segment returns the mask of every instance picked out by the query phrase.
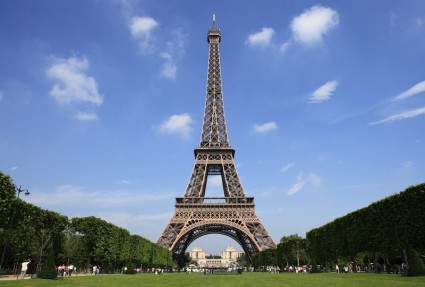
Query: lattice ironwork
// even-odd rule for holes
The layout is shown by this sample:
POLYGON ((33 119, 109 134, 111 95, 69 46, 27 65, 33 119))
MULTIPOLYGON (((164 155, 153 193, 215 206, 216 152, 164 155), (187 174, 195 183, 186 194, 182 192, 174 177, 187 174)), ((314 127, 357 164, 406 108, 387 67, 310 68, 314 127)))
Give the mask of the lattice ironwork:
POLYGON ((276 246, 255 212, 254 198, 246 196, 239 178, 234 161, 235 150, 231 147, 229 143, 224 112, 219 53, 219 44, 221 40, 221 34, 215 23, 215 19, 213 15, 213 25, 208 32, 209 54, 206 98, 203 125, 200 146, 195 149, 195 163, 184 196, 176 199, 175 212, 169 223, 158 240, 158 244, 173 251, 176 258, 183 256, 186 249, 193 241, 207 234, 222 234, 231 238, 240 244, 248 258, 253 254, 268 248, 272 248, 276 246), (208 175, 220 175, 222 180, 224 197, 205 197, 208 175))
POLYGON ((205 108, 203 126, 200 147, 229 147, 229 143, 228 138, 225 118, 223 97, 222 90, 219 45, 221 38, 220 30, 215 26, 215 21, 213 21, 213 26, 208 32, 209 53, 208 70, 205 108))

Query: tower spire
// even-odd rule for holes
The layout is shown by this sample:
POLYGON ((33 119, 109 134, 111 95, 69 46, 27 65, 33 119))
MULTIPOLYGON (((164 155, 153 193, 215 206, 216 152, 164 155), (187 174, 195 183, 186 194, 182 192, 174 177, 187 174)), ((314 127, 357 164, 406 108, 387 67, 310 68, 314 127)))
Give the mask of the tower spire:
POLYGON ((217 27, 216 22, 216 15, 214 11, 213 14, 213 19, 212 26, 208 31, 208 44, 213 39, 218 41, 218 44, 221 40, 221 36, 220 29, 217 27))
POLYGON ((201 137, 200 147, 207 147, 211 148, 224 147, 230 147, 228 137, 224 110, 224 106, 222 90, 221 72, 220 63, 219 44, 221 40, 221 34, 219 29, 215 24, 215 13, 213 13, 213 26, 208 31, 209 55, 208 67, 207 84, 205 108, 203 126, 201 137))

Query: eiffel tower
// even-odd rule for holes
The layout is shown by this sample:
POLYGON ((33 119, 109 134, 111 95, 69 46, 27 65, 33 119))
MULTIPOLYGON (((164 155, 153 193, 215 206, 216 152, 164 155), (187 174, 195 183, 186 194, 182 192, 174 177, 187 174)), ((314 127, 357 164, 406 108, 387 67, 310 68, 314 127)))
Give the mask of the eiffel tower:
POLYGON ((221 33, 215 22, 215 15, 214 13, 212 26, 208 31, 209 54, 206 98, 203 125, 200 146, 194 150, 195 156, 195 162, 192 173, 188 183, 184 197, 176 197, 175 213, 159 238, 157 243, 173 252, 175 259, 181 258, 189 245, 198 238, 210 234, 222 234, 235 240, 243 249, 249 261, 252 255, 264 249, 277 247, 257 216, 254 209, 254 198, 246 196, 238 175, 234 160, 235 149, 230 146, 227 133, 222 90, 219 48, 221 40, 221 33), (205 197, 208 175, 221 175, 224 197, 205 197))

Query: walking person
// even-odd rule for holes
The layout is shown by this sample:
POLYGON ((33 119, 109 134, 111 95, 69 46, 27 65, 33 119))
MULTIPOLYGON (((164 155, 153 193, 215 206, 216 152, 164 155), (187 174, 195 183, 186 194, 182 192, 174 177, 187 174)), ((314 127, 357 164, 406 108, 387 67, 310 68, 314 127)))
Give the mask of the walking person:
POLYGON ((26 259, 23 263, 22 261, 21 270, 21 279, 24 279, 28 269, 28 265, 31 261, 30 259, 26 259))

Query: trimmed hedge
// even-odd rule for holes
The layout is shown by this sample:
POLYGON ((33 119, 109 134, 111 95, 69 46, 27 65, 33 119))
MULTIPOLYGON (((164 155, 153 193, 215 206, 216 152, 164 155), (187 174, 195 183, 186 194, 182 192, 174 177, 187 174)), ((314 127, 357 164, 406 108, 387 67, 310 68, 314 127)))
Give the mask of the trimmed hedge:
POLYGON ((370 253, 381 253, 388 257, 402 255, 405 250, 415 249, 423 254, 425 253, 425 201, 425 183, 409 187, 404 191, 385 198, 366 207, 350 213, 327 224, 321 227, 313 229, 307 233, 307 238, 309 242, 309 250, 310 256, 320 263, 335 262, 340 257, 345 257, 354 260, 356 254, 363 252, 370 253))

